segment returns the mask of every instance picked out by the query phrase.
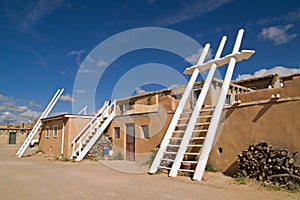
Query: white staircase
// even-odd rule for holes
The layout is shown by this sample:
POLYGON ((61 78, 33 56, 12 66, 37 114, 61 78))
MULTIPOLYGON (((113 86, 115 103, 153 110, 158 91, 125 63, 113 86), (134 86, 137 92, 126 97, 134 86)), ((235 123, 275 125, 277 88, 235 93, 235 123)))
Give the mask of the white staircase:
POLYGON ((24 142, 19 149, 16 155, 19 157, 23 157, 22 156, 30 144, 32 140, 39 130, 42 124, 41 119, 46 118, 56 103, 59 99, 64 90, 65 89, 58 89, 57 91, 48 105, 36 123, 31 131, 27 137, 24 142))
POLYGON ((105 102, 103 107, 96 113, 94 117, 82 130, 73 140, 72 143, 72 152, 71 159, 76 159, 74 160, 79 161, 83 159, 88 152, 93 146, 99 138, 115 116, 116 100, 109 105, 109 102, 105 102))
POLYGON ((209 47, 209 44, 206 45, 197 65, 191 67, 186 69, 184 73, 193 74, 183 96, 186 95, 190 95, 194 83, 200 71, 210 69, 198 99, 194 108, 190 110, 185 110, 181 109, 186 103, 186 99, 182 98, 176 111, 155 158, 150 168, 149 173, 154 173, 159 169, 169 169, 169 176, 174 177, 177 175, 178 171, 191 172, 193 173, 193 179, 200 181, 202 178, 204 171, 212 146, 221 116, 222 111, 234 68, 236 62, 247 59, 255 52, 247 49, 239 52, 239 49, 244 31, 241 29, 238 34, 232 53, 222 58, 220 58, 222 51, 226 41, 226 36, 223 37, 219 46, 218 50, 214 59, 203 64, 204 57, 205 57, 209 47), (203 103, 207 95, 212 80, 217 67, 222 66, 229 63, 219 97, 216 106, 203 106, 203 103))

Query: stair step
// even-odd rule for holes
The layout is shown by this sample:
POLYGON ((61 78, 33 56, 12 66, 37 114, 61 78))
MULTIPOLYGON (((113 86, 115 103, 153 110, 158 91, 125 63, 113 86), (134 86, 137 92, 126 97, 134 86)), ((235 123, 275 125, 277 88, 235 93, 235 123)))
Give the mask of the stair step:
POLYGON ((173 133, 182 133, 186 131, 183 130, 177 130, 173 131, 173 133))
POLYGON ((187 118, 186 117, 182 118, 179 118, 179 120, 189 120, 191 118, 187 118))
POLYGON ((208 129, 204 129, 202 130, 194 130, 193 133, 197 133, 206 132, 208 131, 208 129))
POLYGON ((172 154, 173 155, 178 153, 176 152, 170 152, 167 151, 163 153, 166 154, 172 154))
POLYGON ((187 152, 183 154, 187 155, 199 155, 201 153, 189 152, 187 152))
POLYGON ((213 108, 203 108, 205 109, 201 109, 200 112, 202 112, 213 111, 215 109, 213 108))
POLYGON ((166 146, 171 147, 179 147, 181 145, 175 144, 169 144, 166 146))
POLYGON ((189 140, 200 140, 205 139, 205 137, 193 137, 189 140))
POLYGON ((205 115, 201 116, 198 116, 198 118, 211 118, 213 116, 211 115, 205 115))
POLYGON ((197 164, 197 161, 181 161, 182 163, 186 163, 197 164))
POLYGON ((202 147, 204 145, 200 144, 189 144, 188 147, 202 147))
POLYGON ((187 124, 178 124, 175 126, 182 127, 187 126, 187 124))
POLYGON ((170 171, 171 167, 164 166, 160 166, 157 168, 164 169, 169 169, 170 171))
POLYGON ((178 169, 178 171, 189 172, 194 172, 196 170, 186 169, 178 169))
POLYGON ((174 159, 162 158, 161 161, 167 161, 174 162, 175 160, 174 159))
POLYGON ((173 140, 181 140, 183 138, 176 137, 174 137, 169 139, 173 140))
POLYGON ((209 125, 211 123, 209 122, 203 122, 199 123, 196 123, 195 126, 209 125))

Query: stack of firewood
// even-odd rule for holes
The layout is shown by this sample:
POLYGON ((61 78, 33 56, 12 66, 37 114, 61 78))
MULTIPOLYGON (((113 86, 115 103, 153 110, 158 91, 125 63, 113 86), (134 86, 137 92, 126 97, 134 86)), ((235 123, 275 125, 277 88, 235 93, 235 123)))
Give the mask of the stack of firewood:
POLYGON ((300 183, 300 171, 299 160, 296 159, 297 152, 290 152, 286 149, 277 147, 267 143, 268 142, 261 142, 250 146, 238 156, 238 160, 239 174, 251 178, 268 183, 272 183, 277 186, 282 187, 288 187, 292 183, 300 183))

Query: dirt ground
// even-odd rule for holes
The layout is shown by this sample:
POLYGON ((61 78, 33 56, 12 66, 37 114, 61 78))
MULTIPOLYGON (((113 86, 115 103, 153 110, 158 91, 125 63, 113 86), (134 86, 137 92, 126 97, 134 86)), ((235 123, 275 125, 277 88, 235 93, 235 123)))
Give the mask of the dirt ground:
MULTIPOLYGON (((0 199, 6 200, 9 199, 41 199, 45 200, 50 199, 117 199, 162 199, 166 200, 171 199, 221 199, 225 200, 246 199, 286 199, 300 199, 300 193, 293 193, 285 191, 269 191, 255 183, 249 183, 245 185, 241 185, 231 178, 218 173, 205 173, 205 181, 197 182, 191 180, 187 177, 179 176, 172 178, 168 177, 167 174, 153 175, 149 175, 146 173, 135 173, 137 174, 123 172, 112 169, 97 161, 68 162, 54 161, 43 155, 28 156, 21 158, 16 158, 17 146, 0 146, 0 199)), ((27 154, 34 150, 28 150, 27 154)))

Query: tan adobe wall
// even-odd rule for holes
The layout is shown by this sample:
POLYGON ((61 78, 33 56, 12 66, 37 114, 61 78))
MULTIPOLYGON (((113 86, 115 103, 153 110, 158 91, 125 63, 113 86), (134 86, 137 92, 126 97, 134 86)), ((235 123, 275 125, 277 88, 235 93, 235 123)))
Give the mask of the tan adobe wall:
POLYGON ((50 121, 44 121, 43 124, 41 133, 40 137, 39 146, 39 150, 43 151, 46 154, 52 157, 59 157, 61 154, 61 149, 62 133, 62 129, 64 121, 64 118, 60 118, 58 119, 54 119, 50 121), (56 137, 54 137, 54 126, 58 126, 58 136, 56 137), (47 139, 46 134, 46 127, 49 127, 49 136, 47 139))
POLYGON ((20 146, 25 140, 26 138, 33 126, 33 124, 0 124, 0 145, 5 145, 9 144, 9 141, 10 133, 16 133, 16 145, 20 146))
POLYGON ((262 141, 266 141, 276 146, 277 145, 286 148, 291 151, 300 151, 300 114, 299 110, 300 106, 300 77, 294 77, 293 81, 287 81, 284 88, 268 89, 260 90, 237 95, 237 99, 242 99, 242 102, 248 102, 237 106, 226 109, 226 119, 222 130, 216 139, 216 143, 210 154, 209 162, 215 165, 218 170, 230 172, 236 170, 235 160, 236 160, 239 153, 247 148, 249 144, 253 144, 262 141), (271 100, 267 100, 276 91, 285 99, 271 100), (222 149, 222 154, 218 151, 222 149))
POLYGON ((64 133, 63 154, 63 158, 70 158, 70 157, 72 153, 71 143, 78 133, 90 120, 91 119, 73 118, 68 118, 60 117, 62 118, 58 118, 45 121, 43 123, 39 145, 39 150, 43 151, 46 154, 52 157, 57 157, 61 156, 62 140, 63 131, 62 127, 64 126, 64 133), (58 137, 53 137, 53 130, 55 125, 58 125, 58 137), (46 127, 49 126, 50 128, 50 133, 49 138, 46 138, 46 127), (76 125, 75 123, 76 120, 76 125))
POLYGON ((281 99, 282 98, 295 97, 300 96, 300 76, 296 76, 298 77, 292 77, 294 78, 290 81, 288 81, 284 82, 284 87, 282 88, 274 88, 258 90, 253 91, 248 93, 242 94, 237 94, 236 96, 236 100, 241 100, 242 104, 243 103, 262 100, 269 99, 270 99, 272 95, 279 94, 281 99))
POLYGON ((65 129, 65 134, 64 149, 64 153, 63 157, 66 158, 70 158, 70 157, 72 154, 72 147, 71 145, 72 141, 83 128, 89 123, 91 119, 81 118, 68 118, 68 120, 65 129))

